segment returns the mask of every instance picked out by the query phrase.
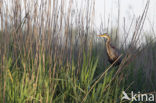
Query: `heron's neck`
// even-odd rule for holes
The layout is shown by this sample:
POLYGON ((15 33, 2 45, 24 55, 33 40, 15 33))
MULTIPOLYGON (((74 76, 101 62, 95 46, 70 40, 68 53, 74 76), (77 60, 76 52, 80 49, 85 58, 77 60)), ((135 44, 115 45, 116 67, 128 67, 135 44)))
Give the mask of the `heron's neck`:
POLYGON ((110 46, 110 39, 108 38, 106 42, 106 45, 109 46, 110 46))
POLYGON ((107 39, 106 44, 107 52, 111 52, 109 51, 110 49, 110 39, 107 39))

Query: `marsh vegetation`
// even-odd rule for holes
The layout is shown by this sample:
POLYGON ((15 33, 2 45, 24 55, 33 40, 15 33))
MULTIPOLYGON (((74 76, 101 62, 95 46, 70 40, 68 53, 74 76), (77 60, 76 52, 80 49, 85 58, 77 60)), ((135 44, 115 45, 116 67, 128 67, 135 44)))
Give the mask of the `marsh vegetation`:
MULTIPOLYGON (((119 36, 118 30, 118 26, 111 28, 110 37, 111 35, 113 45, 119 48, 124 59, 119 67, 115 67, 108 62, 105 48, 104 41, 95 36, 99 33, 93 22, 95 15, 94 0, 86 0, 81 5, 81 9, 76 8, 77 6, 77 2, 72 0, 61 0, 60 2, 56 0, 41 0, 41 2, 34 0, 13 0, 10 2, 3 0, 0 3, 0 53, 0 103, 6 103, 10 102, 19 103, 27 103, 31 102, 38 103, 38 102, 45 103, 78 103, 82 102, 89 103, 126 103, 130 101, 121 101, 122 93, 123 90, 130 93, 131 91, 143 93, 155 93, 156 87, 156 43, 154 39, 149 36, 145 36, 146 41, 143 45, 138 45, 140 41, 140 35, 149 34, 142 31, 148 9, 149 3, 146 4, 141 16, 134 23, 136 28, 132 32, 132 38, 128 44, 126 38, 129 34, 130 35, 128 31, 124 34, 125 40, 121 43, 115 35, 119 36)), ((127 30, 131 30, 131 25, 127 30)), ((105 31, 100 30, 100 34, 105 31)))

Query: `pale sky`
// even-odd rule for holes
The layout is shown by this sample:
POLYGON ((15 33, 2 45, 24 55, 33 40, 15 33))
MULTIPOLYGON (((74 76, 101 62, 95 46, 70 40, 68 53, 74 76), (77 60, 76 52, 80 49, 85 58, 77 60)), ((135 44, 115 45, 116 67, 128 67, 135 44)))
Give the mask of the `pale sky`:
MULTIPOLYGON (((126 29, 128 29, 131 22, 134 16, 136 20, 143 12, 145 5, 147 1, 147 0, 95 0, 95 18, 94 25, 95 25, 97 29, 101 29, 100 28, 101 21, 105 24, 103 28, 104 29, 106 28, 110 29, 116 27, 117 27, 118 23, 117 21, 118 19, 118 1, 120 2, 120 29, 122 32, 123 26, 123 22, 125 17, 125 25, 126 29), (110 19, 109 22, 109 26, 108 23, 108 18, 110 19)), ((150 0, 150 5, 144 28, 145 31, 149 31, 155 33, 156 31, 154 28, 156 28, 155 24, 156 22, 156 0, 150 0), (153 26, 153 30, 151 29, 153 26)), ((81 2, 84 2, 88 0, 73 0, 79 4, 77 5, 81 5, 81 2)), ((68 2, 68 0, 64 0, 67 2, 68 2)))
MULTIPOLYGON (((111 18, 112 24, 112 26, 115 25, 113 26, 117 25, 118 11, 118 0, 95 0, 96 4, 95 8, 96 14, 96 25, 99 26, 101 21, 101 18, 106 21, 108 21, 108 18, 111 18), (105 15, 104 13, 105 11, 105 15)), ((141 16, 142 13, 144 9, 145 5, 147 1, 148 0, 119 0, 120 2, 120 22, 121 22, 120 26, 124 25, 123 24, 123 19, 124 17, 127 24, 128 26, 132 20, 133 17, 137 18, 137 17, 141 16)), ((143 28, 146 30, 148 30, 152 27, 150 27, 152 24, 155 28, 156 26, 155 27, 156 19, 156 0, 151 0, 150 3, 148 14, 147 16, 149 19, 147 19, 145 25, 147 25, 143 28), (151 24, 149 25, 149 21, 150 19, 151 24)), ((106 25, 107 27, 107 22, 106 25)))
MULTIPOLYGON (((104 21, 105 27, 103 28, 108 28, 108 31, 100 31, 103 32, 110 32, 112 28, 117 27, 118 24, 117 19, 118 21, 118 0, 95 0, 96 3, 95 7, 96 17, 95 24, 97 28, 100 28, 100 24, 101 20, 104 21), (111 19, 109 25, 108 24, 108 18, 111 19)), ((120 40, 124 39, 126 37, 124 31, 124 19, 125 17, 125 22, 126 32, 129 30, 130 24, 133 18, 135 18, 135 20, 140 16, 141 16, 145 7, 147 0, 119 0, 120 2, 120 26, 119 24, 120 29, 119 30, 120 40)), ((144 24, 143 29, 141 33, 140 40, 141 41, 139 45, 145 41, 145 35, 147 35, 149 38, 149 35, 153 37, 151 38, 156 38, 156 24, 155 26, 156 20, 156 0, 150 0, 149 11, 148 9, 147 17, 144 24), (145 32, 146 34, 144 34, 145 32)), ((133 28, 131 29, 127 40, 130 41, 133 34, 135 30, 135 21, 133 24, 133 28)))

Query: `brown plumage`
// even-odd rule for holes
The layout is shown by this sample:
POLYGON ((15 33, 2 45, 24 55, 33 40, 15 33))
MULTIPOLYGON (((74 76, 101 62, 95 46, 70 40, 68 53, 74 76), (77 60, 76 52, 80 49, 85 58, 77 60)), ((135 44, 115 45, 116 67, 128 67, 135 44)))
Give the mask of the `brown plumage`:
MULTIPOLYGON (((120 56, 119 53, 116 48, 111 45, 110 42, 110 37, 105 33, 106 34, 98 35, 99 37, 103 37, 107 39, 106 44, 106 48, 109 62, 112 64, 116 59, 120 56)), ((121 59, 119 59, 115 64, 115 65, 119 65, 121 63, 121 59)))

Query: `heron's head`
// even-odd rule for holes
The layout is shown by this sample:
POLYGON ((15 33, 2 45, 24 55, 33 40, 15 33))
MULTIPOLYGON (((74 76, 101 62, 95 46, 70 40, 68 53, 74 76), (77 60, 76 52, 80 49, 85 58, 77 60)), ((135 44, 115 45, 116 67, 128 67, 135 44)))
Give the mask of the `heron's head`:
POLYGON ((103 37, 109 40, 110 38, 107 33, 103 33, 105 34, 99 35, 96 36, 103 37))

